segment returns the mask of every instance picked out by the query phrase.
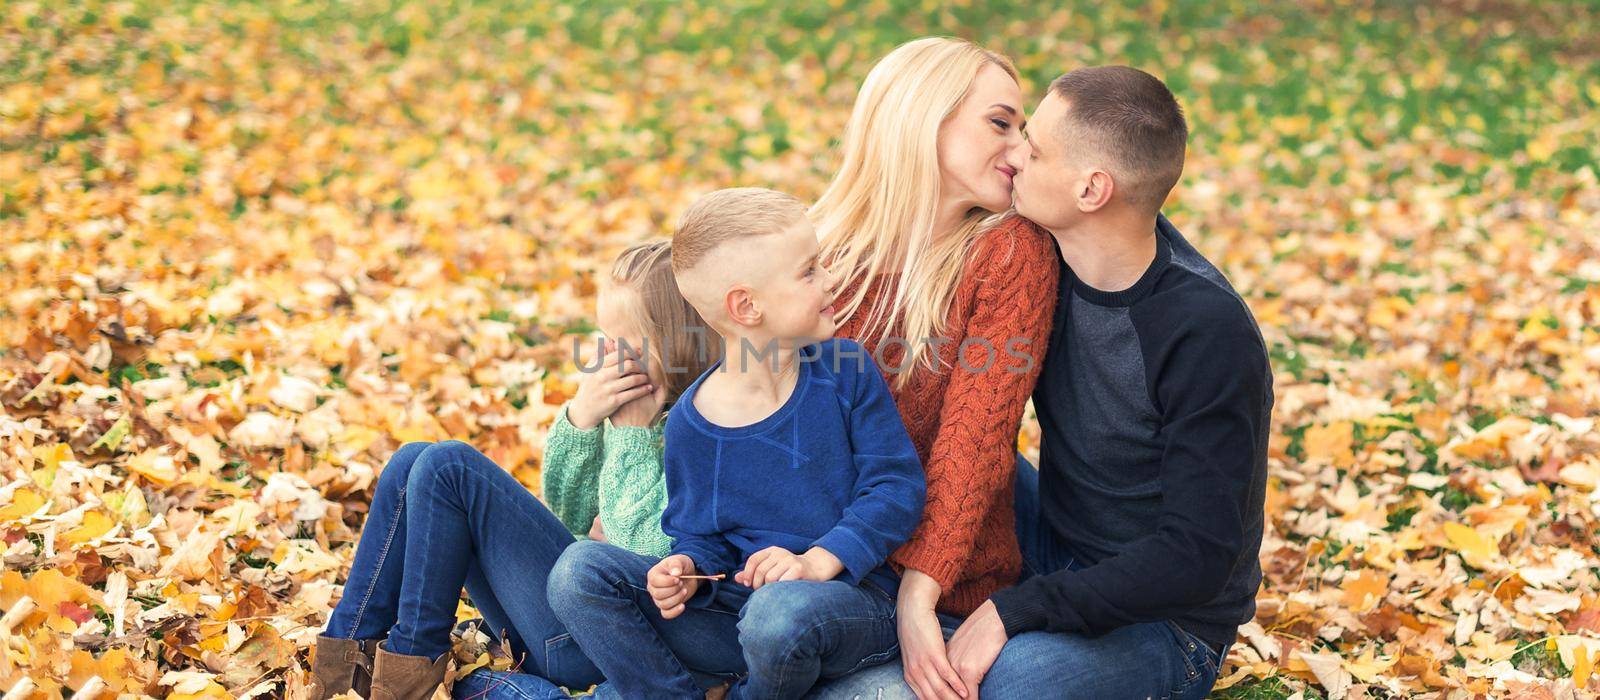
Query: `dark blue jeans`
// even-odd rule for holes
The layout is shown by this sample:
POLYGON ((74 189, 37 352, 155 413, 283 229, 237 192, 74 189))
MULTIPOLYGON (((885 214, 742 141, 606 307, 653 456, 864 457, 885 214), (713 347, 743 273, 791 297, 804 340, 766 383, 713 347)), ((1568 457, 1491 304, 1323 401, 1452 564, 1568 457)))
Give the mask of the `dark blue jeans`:
POLYGON ((893 598, 872 583, 790 581, 767 584, 757 590, 724 581, 708 606, 688 609, 672 620, 663 619, 645 587, 647 571, 660 560, 604 543, 584 541, 567 548, 550 575, 550 605, 608 679, 596 689, 595 698, 701 698, 704 687, 720 680, 734 681, 728 698, 799 698, 820 678, 841 676, 898 657, 893 598))
MULTIPOLYGON (((1219 653, 1169 621, 1129 625, 1096 637, 1062 633, 1028 632, 1010 639, 978 689, 982 700, 1021 698, 1147 698, 1196 699, 1205 697, 1215 681, 1228 646, 1219 653)), ((1043 522, 1040 509, 1038 470, 1019 455, 1015 490, 1018 539, 1024 561, 1023 578, 1084 567, 1043 522)), ((822 685, 812 697, 828 700, 864 698, 874 700, 911 699, 915 697, 903 678, 903 666, 898 660, 822 685)), ((961 619, 939 616, 947 638, 960 626, 961 619)))
POLYGON ((547 604, 546 575, 575 539, 550 511, 515 479, 472 446, 459 441, 405 444, 393 454, 378 479, 369 515, 360 538, 342 598, 334 609, 324 635, 350 639, 388 639, 387 647, 396 653, 434 658, 448 650, 460 592, 464 586, 493 634, 509 642, 520 663, 520 675, 484 674, 477 686, 458 684, 456 692, 507 689, 510 697, 565 698, 557 685, 582 689, 602 681, 599 671, 582 652, 547 604))

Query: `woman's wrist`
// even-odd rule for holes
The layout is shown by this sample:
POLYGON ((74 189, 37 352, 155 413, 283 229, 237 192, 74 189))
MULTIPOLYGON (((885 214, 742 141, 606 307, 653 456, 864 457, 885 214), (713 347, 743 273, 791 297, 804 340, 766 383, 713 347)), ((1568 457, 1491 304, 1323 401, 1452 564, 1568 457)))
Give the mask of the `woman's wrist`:
POLYGON ((936 580, 920 571, 913 569, 905 569, 897 598, 897 608, 909 612, 930 612, 935 610, 942 591, 936 580))

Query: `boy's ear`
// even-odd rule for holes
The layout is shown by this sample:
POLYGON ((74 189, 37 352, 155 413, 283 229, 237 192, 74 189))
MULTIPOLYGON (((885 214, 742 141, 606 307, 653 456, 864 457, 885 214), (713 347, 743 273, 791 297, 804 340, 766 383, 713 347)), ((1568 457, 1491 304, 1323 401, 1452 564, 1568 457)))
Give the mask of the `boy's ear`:
POLYGON ((753 326, 759 324, 762 318, 762 313, 756 304, 753 295, 749 289, 741 285, 733 287, 726 293, 724 301, 725 312, 731 321, 742 326, 753 326))

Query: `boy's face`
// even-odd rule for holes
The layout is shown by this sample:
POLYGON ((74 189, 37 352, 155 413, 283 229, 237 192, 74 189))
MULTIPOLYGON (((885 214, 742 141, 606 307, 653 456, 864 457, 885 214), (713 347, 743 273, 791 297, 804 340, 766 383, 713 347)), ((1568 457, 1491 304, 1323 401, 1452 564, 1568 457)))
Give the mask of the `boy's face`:
POLYGON ((823 339, 831 337, 836 329, 831 280, 818 261, 820 250, 813 226, 807 219, 801 219, 780 233, 752 240, 747 258, 751 271, 760 270, 750 288, 753 299, 762 313, 762 326, 768 336, 782 340, 801 338, 823 339))

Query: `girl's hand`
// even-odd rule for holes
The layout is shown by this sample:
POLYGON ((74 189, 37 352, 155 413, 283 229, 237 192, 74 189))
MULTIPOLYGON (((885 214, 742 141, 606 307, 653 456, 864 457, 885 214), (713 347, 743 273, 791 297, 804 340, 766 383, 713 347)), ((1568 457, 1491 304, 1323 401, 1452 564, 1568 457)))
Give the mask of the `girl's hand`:
POLYGON ((589 429, 598 425, 620 407, 635 399, 650 395, 655 389, 639 361, 634 358, 625 358, 615 342, 608 338, 601 341, 605 360, 599 369, 584 374, 568 411, 568 420, 578 429, 589 429))
POLYGON ((665 386, 659 386, 647 394, 623 404, 612 413, 610 417, 613 425, 625 426, 650 427, 660 414, 666 395, 666 390, 665 386))
POLYGON ((949 662, 943 633, 935 609, 940 589, 936 581, 916 569, 906 569, 897 601, 897 631, 902 651, 905 680, 920 700, 958 700, 971 697, 965 683, 949 662))

